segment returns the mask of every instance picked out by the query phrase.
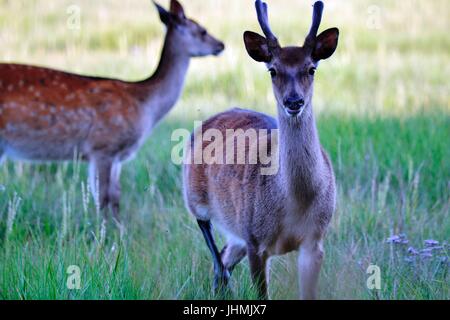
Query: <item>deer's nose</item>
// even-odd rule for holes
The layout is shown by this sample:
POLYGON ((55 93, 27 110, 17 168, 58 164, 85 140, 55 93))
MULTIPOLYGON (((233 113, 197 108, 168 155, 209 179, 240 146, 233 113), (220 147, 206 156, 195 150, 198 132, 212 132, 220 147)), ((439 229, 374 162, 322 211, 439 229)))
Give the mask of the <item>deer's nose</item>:
POLYGON ((214 54, 217 55, 221 53, 225 48, 225 46, 223 42, 219 42, 217 46, 216 47, 214 54))
POLYGON ((292 111, 300 111, 300 110, 304 105, 304 99, 300 97, 287 97, 283 102, 285 107, 292 111))

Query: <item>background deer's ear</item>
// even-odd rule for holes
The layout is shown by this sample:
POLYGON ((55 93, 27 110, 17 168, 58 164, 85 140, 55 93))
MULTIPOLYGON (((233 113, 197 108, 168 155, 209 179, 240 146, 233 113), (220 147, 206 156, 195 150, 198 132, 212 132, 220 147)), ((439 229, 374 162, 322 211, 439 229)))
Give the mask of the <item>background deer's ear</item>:
POLYGON ((272 58, 266 38, 256 33, 247 30, 244 34, 244 41, 246 49, 248 53, 251 58, 258 62, 263 62, 267 63, 271 61, 272 58))
POLYGON ((176 0, 171 0, 170 8, 170 12, 175 16, 180 19, 185 19, 185 15, 184 10, 181 4, 176 0))
POLYGON ((154 2, 154 4, 158 11, 160 18, 160 19, 167 27, 170 23, 172 18, 171 16, 171 13, 166 10, 161 6, 158 3, 154 2))
POLYGON ((316 38, 315 46, 312 53, 312 58, 317 61, 329 58, 335 51, 337 47, 339 34, 339 30, 336 28, 331 28, 326 30, 319 34, 316 38))

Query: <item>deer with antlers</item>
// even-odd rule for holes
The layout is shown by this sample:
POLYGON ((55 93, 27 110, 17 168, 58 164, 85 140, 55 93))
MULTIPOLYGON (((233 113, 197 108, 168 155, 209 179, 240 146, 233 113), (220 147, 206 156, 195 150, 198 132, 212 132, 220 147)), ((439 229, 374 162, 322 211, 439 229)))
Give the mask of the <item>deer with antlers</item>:
MULTIPOLYGON (((271 256, 284 254, 296 250, 300 251, 298 260, 301 297, 308 299, 316 299, 318 277, 324 255, 323 242, 326 230, 335 209, 335 180, 331 162, 320 143, 312 106, 314 74, 320 60, 326 59, 333 54, 337 46, 339 32, 337 28, 328 29, 317 35, 323 11, 323 3, 319 1, 314 4, 313 19, 311 28, 302 47, 281 47, 268 22, 267 4, 257 0, 256 5, 258 20, 265 37, 250 31, 244 33, 245 46, 250 57, 259 62, 264 62, 270 72, 278 113, 277 120, 267 115, 247 110, 235 109, 216 115, 204 122, 202 126, 194 132, 188 145, 183 173, 184 196, 187 208, 196 218, 213 258, 214 266, 214 286, 218 291, 227 286, 231 271, 247 255, 253 281, 261 298, 267 298, 267 281, 268 261, 271 256), (208 129, 218 130, 224 134, 227 129, 242 129, 243 135, 247 129, 278 130, 278 139, 267 146, 279 154, 279 170, 273 175, 259 175, 261 164, 200 164, 189 161, 195 151, 193 141, 208 129), (211 222, 224 232, 228 240, 223 250, 219 251, 213 238, 211 222)), ((247 155, 255 151, 256 143, 249 143, 245 148, 247 155)), ((203 141, 201 147, 206 149, 212 141, 203 141)))
POLYGON ((152 129, 171 109, 180 97, 191 57, 217 55, 224 50, 224 44, 213 37, 204 28, 194 21, 186 17, 182 6, 177 0, 171 0, 170 12, 155 3, 161 20, 167 28, 161 59, 155 73, 147 79, 139 82, 128 82, 112 79, 83 76, 40 67, 12 64, 0 64, 0 159, 6 156, 15 159, 42 161, 72 160, 75 153, 90 164, 90 176, 91 188, 98 196, 101 208, 111 210, 115 218, 119 220, 120 184, 119 180, 122 163, 132 157, 150 134, 152 129))

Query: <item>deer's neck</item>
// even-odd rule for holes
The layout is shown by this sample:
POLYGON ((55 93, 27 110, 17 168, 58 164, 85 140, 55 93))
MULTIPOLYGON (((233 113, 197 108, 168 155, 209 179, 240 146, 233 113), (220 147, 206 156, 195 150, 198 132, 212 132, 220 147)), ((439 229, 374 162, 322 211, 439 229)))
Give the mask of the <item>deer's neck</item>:
POLYGON ((138 91, 139 98, 143 105, 144 113, 148 115, 147 125, 152 126, 168 113, 178 100, 182 92, 191 57, 179 46, 174 32, 169 29, 166 35, 162 52, 159 64, 154 74, 148 79, 140 83, 138 91))
POLYGON ((288 119, 281 115, 279 116, 280 168, 281 188, 283 188, 290 199, 297 199, 304 203, 313 198, 321 185, 321 171, 324 165, 324 162, 312 107, 309 105, 299 119, 288 119))

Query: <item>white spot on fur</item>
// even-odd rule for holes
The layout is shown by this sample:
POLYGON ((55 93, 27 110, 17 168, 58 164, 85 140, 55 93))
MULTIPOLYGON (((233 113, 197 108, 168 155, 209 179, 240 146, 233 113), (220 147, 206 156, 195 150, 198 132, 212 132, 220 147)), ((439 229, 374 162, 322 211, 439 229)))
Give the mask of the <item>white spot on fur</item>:
POLYGON ((14 102, 10 102, 6 104, 5 103, 4 108, 14 109, 18 109, 21 105, 18 104, 14 102))
POLYGON ((118 126, 120 126, 125 124, 125 122, 122 116, 120 115, 116 116, 115 116, 111 118, 111 124, 118 126))

